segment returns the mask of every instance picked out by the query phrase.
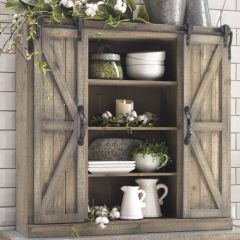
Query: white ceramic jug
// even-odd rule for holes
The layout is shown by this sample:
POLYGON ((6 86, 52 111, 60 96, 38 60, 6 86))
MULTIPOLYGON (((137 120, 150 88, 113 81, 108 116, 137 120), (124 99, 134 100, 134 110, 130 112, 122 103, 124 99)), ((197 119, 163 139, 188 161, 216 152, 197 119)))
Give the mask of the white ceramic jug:
POLYGON ((146 192, 146 198, 144 202, 146 203, 146 207, 142 210, 143 214, 144 217, 149 218, 162 217, 162 214, 160 206, 161 205, 163 204, 163 199, 167 196, 168 192, 168 187, 164 184, 160 184, 156 185, 159 179, 137 179, 135 182, 139 185, 142 190, 146 192), (161 190, 159 189, 164 189, 164 193, 159 199, 158 194, 158 190, 161 190))
POLYGON ((145 203, 143 202, 146 197, 146 193, 137 186, 124 186, 120 189, 124 192, 121 207, 121 214, 120 218, 123 219, 135 220, 139 219, 143 219, 142 207, 143 208, 145 207, 145 203), (139 200, 139 195, 142 194, 141 198, 139 200))

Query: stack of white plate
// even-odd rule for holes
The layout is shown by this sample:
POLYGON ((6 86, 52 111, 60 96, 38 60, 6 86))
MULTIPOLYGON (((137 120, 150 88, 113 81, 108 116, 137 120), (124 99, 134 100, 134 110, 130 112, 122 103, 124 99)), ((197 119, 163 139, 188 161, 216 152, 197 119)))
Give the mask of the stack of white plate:
POLYGON ((126 57, 126 69, 127 75, 131 78, 135 80, 155 80, 159 79, 164 75, 165 71, 165 66, 164 64, 166 56, 166 52, 164 51, 160 51, 158 52, 144 52, 128 53, 126 57))
POLYGON ((88 167, 88 171, 91 173, 128 173, 135 169, 136 164, 135 161, 89 161, 88 167))

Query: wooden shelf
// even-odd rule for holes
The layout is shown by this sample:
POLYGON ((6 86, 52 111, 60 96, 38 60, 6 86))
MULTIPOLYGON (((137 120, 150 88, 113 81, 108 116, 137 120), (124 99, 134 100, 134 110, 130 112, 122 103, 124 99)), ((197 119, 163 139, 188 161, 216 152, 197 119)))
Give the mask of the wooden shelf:
POLYGON ((140 80, 113 80, 95 79, 89 79, 89 85, 92 86, 112 86, 127 87, 131 86, 136 87, 167 87, 176 86, 178 82, 174 81, 158 81, 140 80))
POLYGON ((178 174, 175 172, 170 172, 168 173, 98 173, 88 174, 88 177, 92 178, 105 177, 151 177, 168 176, 175 176, 178 174))
MULTIPOLYGON (((177 131, 177 127, 132 127, 131 130, 134 131, 177 131)), ((126 131, 129 130, 125 127, 88 127, 88 130, 91 131, 126 131)))

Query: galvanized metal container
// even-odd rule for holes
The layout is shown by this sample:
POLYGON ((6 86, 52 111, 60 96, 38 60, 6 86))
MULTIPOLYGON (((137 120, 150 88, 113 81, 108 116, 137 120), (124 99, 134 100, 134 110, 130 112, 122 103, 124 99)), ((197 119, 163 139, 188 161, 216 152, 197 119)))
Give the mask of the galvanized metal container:
POLYGON ((186 22, 188 22, 195 26, 199 26, 210 27, 212 26, 211 21, 208 3, 208 0, 187 0, 186 15, 186 22))
POLYGON ((144 0, 145 6, 150 19, 150 22, 154 23, 167 24, 179 25, 183 25, 184 21, 185 12, 186 6, 186 0, 144 0))

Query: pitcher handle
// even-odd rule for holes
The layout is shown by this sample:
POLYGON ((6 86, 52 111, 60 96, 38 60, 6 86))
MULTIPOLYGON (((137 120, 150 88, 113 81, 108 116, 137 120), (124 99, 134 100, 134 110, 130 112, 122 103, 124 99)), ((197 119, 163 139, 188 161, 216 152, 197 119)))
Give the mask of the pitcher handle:
POLYGON ((138 194, 142 194, 142 196, 139 201, 140 201, 141 205, 142 208, 146 207, 146 203, 143 202, 146 197, 146 192, 143 190, 139 189, 138 192, 138 194))
POLYGON ((159 204, 162 205, 163 203, 164 197, 165 199, 168 194, 168 187, 164 184, 159 184, 155 187, 157 187, 157 191, 161 189, 162 187, 164 189, 164 193, 159 199, 159 204))
POLYGON ((160 165, 157 169, 158 170, 165 166, 168 162, 169 158, 166 154, 163 154, 163 156, 165 159, 164 163, 160 165))

